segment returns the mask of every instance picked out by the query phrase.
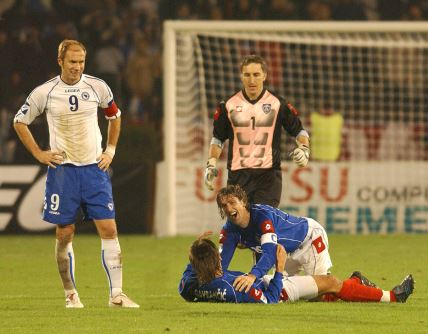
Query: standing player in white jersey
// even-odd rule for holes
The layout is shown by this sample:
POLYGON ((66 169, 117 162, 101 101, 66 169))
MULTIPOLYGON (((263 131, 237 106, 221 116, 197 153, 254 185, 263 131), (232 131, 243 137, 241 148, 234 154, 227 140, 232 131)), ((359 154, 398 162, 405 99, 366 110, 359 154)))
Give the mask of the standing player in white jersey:
POLYGON ((67 308, 83 308, 75 285, 75 261, 72 244, 75 228, 75 222, 78 212, 81 208, 85 215, 85 220, 93 220, 101 239, 102 257, 102 264, 106 272, 110 288, 109 297, 109 306, 116 307, 138 308, 139 306, 122 292, 122 265, 120 244, 118 240, 111 183, 107 170, 113 159, 120 132, 121 112, 115 104, 111 90, 103 80, 83 74, 86 56, 86 47, 77 40, 65 40, 60 43, 58 50, 58 62, 62 74, 35 88, 14 118, 14 127, 20 139, 28 150, 40 163, 48 165, 43 220, 56 225, 56 242, 55 253, 59 272, 65 292, 67 308), (45 151, 38 146, 29 129, 28 125, 45 111, 49 127, 50 149, 45 151), (109 121, 106 149, 102 150, 102 139, 97 118, 98 107, 102 108, 106 117, 109 121))

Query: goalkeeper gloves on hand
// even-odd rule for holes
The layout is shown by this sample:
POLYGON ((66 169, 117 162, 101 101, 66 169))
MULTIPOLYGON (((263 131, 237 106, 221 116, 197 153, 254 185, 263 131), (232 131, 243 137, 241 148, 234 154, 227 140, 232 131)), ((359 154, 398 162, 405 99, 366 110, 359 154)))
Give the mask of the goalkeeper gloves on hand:
POLYGON ((308 146, 303 144, 298 144, 298 147, 293 150, 292 154, 292 158, 295 163, 300 167, 305 167, 308 163, 309 158, 310 154, 310 151, 308 146))
POLYGON ((218 171, 216 167, 217 159, 215 158, 209 158, 207 162, 207 166, 205 170, 204 179, 205 184, 207 188, 211 191, 215 190, 214 189, 214 187, 213 183, 216 176, 217 178, 218 172, 218 171))

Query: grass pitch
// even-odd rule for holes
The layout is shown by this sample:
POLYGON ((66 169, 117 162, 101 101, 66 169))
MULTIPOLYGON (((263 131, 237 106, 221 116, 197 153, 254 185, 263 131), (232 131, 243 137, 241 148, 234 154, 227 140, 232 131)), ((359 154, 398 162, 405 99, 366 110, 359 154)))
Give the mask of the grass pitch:
MULTIPOLYGON (((148 236, 119 236, 124 258, 124 291, 141 305, 141 309, 109 309, 108 304, 108 286, 105 274, 100 263, 100 241, 95 235, 76 235, 74 243, 76 262, 76 280, 84 309, 65 309, 63 291, 54 258, 54 236, 0 236, 0 333, 205 333, 378 333, 428 333, 428 235, 351 236, 343 235, 330 235, 330 251, 334 265, 332 273, 341 278, 346 278, 355 270, 360 270, 384 289, 389 289, 399 283, 405 275, 412 272, 416 281, 415 291, 406 304, 322 303, 299 302, 294 304, 262 305, 186 303, 177 293, 178 283, 187 261, 187 251, 194 237, 183 237, 159 239, 148 236)), ((230 268, 248 272, 251 265, 250 251, 237 251, 230 268)))

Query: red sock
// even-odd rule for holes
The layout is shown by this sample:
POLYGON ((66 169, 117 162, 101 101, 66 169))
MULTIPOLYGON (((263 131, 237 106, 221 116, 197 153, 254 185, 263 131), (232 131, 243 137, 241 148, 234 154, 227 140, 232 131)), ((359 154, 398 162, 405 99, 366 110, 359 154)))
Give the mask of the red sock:
POLYGON ((345 301, 364 302, 379 302, 383 295, 383 291, 380 289, 366 286, 356 283, 354 279, 348 279, 343 281, 343 285, 341 291, 336 295, 341 299, 345 301))
POLYGON ((390 292, 390 302, 397 302, 397 300, 395 295, 391 290, 390 292))

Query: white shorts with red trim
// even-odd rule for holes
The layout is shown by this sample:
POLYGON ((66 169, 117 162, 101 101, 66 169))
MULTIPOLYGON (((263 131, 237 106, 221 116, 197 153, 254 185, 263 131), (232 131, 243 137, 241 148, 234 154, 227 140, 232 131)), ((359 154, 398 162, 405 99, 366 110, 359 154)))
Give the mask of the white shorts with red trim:
POLYGON ((311 218, 307 218, 309 227, 307 236, 299 248, 288 255, 285 267, 285 274, 289 276, 294 276, 303 270, 306 275, 325 275, 330 273, 330 269, 333 265, 328 250, 329 246, 327 234, 325 230, 318 222, 311 218))

